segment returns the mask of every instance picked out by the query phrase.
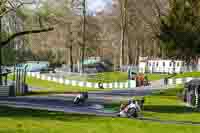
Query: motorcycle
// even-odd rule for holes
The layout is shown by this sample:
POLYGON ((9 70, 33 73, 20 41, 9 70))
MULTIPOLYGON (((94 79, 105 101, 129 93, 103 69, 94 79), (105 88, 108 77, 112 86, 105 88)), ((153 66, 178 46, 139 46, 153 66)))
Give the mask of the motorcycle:
POLYGON ((86 92, 79 94, 74 98, 73 103, 76 104, 84 104, 88 98, 88 93, 86 92))
POLYGON ((136 118, 140 115, 139 114, 140 110, 141 112, 141 108, 137 101, 130 101, 132 102, 128 102, 130 103, 124 106, 126 107, 122 106, 121 105, 122 109, 121 107, 120 112, 118 115, 120 117, 136 118))

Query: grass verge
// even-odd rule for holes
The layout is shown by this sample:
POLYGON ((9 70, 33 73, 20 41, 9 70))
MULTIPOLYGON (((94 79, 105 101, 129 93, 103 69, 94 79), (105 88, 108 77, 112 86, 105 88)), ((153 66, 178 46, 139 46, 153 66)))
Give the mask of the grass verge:
MULTIPOLYGON (((32 91, 30 94, 38 95, 56 93, 74 92, 94 91, 103 91, 112 90, 108 88, 100 89, 96 88, 82 87, 77 86, 67 85, 56 83, 52 81, 41 80, 33 77, 27 77, 26 80, 27 84, 32 87, 37 88, 39 89, 37 89, 32 91)), ((115 72, 112 72, 108 73, 99 73, 97 77, 103 77, 101 78, 96 78, 88 80, 87 81, 95 83, 96 82, 111 82, 111 78, 113 82, 114 81, 127 81, 126 77, 127 79, 126 73, 115 72)), ((9 78, 11 80, 13 79, 12 75, 10 75, 9 78)))
MULTIPOLYGON (((157 92, 150 96, 145 97, 145 103, 144 108, 142 112, 143 117, 158 119, 162 120, 181 121, 185 121, 200 122, 200 112, 195 109, 188 107, 186 107, 184 103, 181 100, 180 96, 182 92, 184 86, 180 85, 175 88, 167 89, 169 90, 161 91, 157 92)), ((114 104, 112 105, 108 105, 105 107, 112 109, 116 111, 119 109, 119 104, 114 104)), ((139 100, 139 96, 134 98, 138 98, 139 100)))
POLYGON ((162 133, 171 133, 173 130, 173 133, 199 133, 200 127, 187 125, 179 125, 163 124, 152 122, 146 122, 142 121, 123 118, 117 118, 101 117, 85 115, 69 114, 61 113, 57 112, 39 111, 35 110, 19 109, 9 108, 0 106, 0 132, 3 133, 122 133, 120 132, 128 133, 132 132, 137 133, 160 133, 162 130, 162 133))
POLYGON ((148 80, 153 81, 163 79, 170 76, 172 75, 164 74, 147 74, 148 80))
POLYGON ((149 80, 151 81, 158 80, 162 79, 166 77, 179 78, 184 78, 189 77, 200 78, 200 72, 187 72, 185 73, 177 74, 174 76, 171 74, 147 74, 149 80))
MULTIPOLYGON (((42 94, 59 93, 72 92, 76 92, 93 91, 103 91, 101 90, 103 89, 94 88, 81 87, 75 86, 67 85, 56 83, 55 82, 42 80, 31 77, 27 77, 27 83, 28 85, 33 87, 36 88, 42 88, 37 90, 32 91, 32 94, 42 94)), ((108 89, 104 89, 102 90, 110 90, 108 89)))
POLYGON ((102 73, 97 73, 96 75, 86 76, 80 76, 82 75, 76 76, 78 75, 74 76, 66 76, 65 78, 69 80, 77 80, 81 81, 96 82, 102 82, 106 83, 115 82, 123 82, 128 80, 128 73, 122 72, 106 72, 102 73))
POLYGON ((200 113, 194 109, 189 107, 186 107, 184 103, 181 100, 180 96, 183 90, 183 86, 181 85, 174 88, 153 94, 155 95, 146 97, 146 101, 143 114, 144 114, 145 117, 150 117, 166 120, 186 121, 200 122, 200 113))

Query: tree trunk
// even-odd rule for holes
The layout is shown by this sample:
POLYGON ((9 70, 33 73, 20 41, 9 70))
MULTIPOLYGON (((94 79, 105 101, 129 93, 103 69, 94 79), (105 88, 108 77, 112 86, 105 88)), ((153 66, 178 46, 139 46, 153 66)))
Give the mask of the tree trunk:
POLYGON ((121 23, 122 27, 121 36, 121 50, 120 55, 121 53, 120 58, 120 67, 122 67, 125 63, 124 59, 125 55, 124 56, 124 51, 125 47, 124 49, 125 45, 125 37, 127 26, 127 0, 124 0, 124 5, 122 11, 122 18, 121 23))
POLYGON ((86 43, 85 45, 86 41, 86 37, 85 33, 86 29, 86 0, 83 0, 83 4, 82 2, 83 6, 83 28, 82 33, 83 31, 82 35, 83 33, 83 37, 82 52, 82 58, 81 56, 82 64, 81 63, 82 67, 81 65, 82 69, 82 72, 84 72, 84 63, 85 57, 86 43))
POLYGON ((81 63, 82 57, 82 47, 79 47, 78 49, 79 61, 78 59, 79 65, 79 71, 81 74, 82 68, 82 61, 81 63))
POLYGON ((137 51, 136 54, 137 52, 136 56, 136 60, 135 65, 138 65, 139 61, 140 51, 140 46, 138 42, 138 40, 136 40, 136 47, 137 51))
POLYGON ((72 51, 73 53, 73 49, 72 44, 69 49, 70 51, 70 71, 73 72, 73 56, 72 51))
POLYGON ((66 43, 66 47, 70 48, 69 49, 69 56, 68 60, 69 58, 70 72, 73 72, 73 41, 72 36, 71 23, 69 23, 68 26, 68 30, 69 34, 70 42, 69 46, 67 46, 67 40, 66 43))
POLYGON ((132 52, 134 52, 131 46, 131 43, 130 42, 132 41, 128 40, 128 54, 127 52, 128 60, 128 65, 133 64, 133 60, 132 55, 133 55, 132 52))

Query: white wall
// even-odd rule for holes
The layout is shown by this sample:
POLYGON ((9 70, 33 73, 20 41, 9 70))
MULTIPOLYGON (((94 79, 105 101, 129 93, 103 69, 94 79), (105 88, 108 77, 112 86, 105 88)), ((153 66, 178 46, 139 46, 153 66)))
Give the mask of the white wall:
POLYGON ((174 68, 175 68, 175 72, 178 73, 182 72, 184 68, 183 64, 184 62, 179 60, 173 61, 175 62, 175 66, 173 65, 174 63, 172 63, 172 60, 163 60, 158 59, 154 60, 149 60, 145 62, 140 62, 139 65, 139 72, 144 73, 145 68, 151 73, 172 73, 174 72, 174 68))
POLYGON ((146 63, 147 62, 140 62, 139 65, 139 72, 141 73, 145 73, 146 63))

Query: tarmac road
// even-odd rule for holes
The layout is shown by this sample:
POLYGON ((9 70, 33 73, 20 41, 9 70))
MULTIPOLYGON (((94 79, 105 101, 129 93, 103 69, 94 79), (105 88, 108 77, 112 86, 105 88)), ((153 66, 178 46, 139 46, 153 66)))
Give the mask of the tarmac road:
MULTIPOLYGON (((49 97, 42 96, 38 97, 34 96, 28 97, 5 98, 0 98, 0 105, 11 107, 20 108, 36 109, 41 110, 56 111, 60 112, 73 113, 83 114, 100 116, 115 117, 116 117, 118 112, 110 111, 102 109, 100 106, 100 109, 97 105, 111 102, 113 102, 107 99, 103 99, 106 101, 102 102, 97 99, 96 98, 97 101, 90 99, 89 99, 87 103, 83 105, 74 105, 72 102, 73 98, 72 94, 71 96, 65 96, 64 100, 62 97, 58 98, 54 96, 53 97, 49 96, 49 97)), ((141 117, 137 118, 138 120, 150 122, 158 122, 162 124, 172 124, 187 125, 200 126, 200 122, 184 121, 178 121, 162 120, 154 118, 147 118, 140 116, 141 117)))
MULTIPOLYGON (((73 100, 77 93, 72 93, 56 94, 44 96, 33 96, 11 97, 0 97, 0 105, 18 108, 38 109, 41 110, 56 111, 70 113, 74 113, 92 115, 103 116, 116 117, 116 116, 118 112, 116 112, 105 110, 98 105, 102 105, 114 103, 118 103, 121 101, 127 100, 134 97, 135 96, 143 96, 150 95, 154 92, 173 87, 173 85, 171 86, 165 86, 160 82, 156 82, 151 86, 132 88, 134 89, 121 90, 103 91, 93 92, 89 92, 89 98, 86 104, 80 106, 76 105, 73 104, 73 100)), ((158 122, 162 124, 174 124, 189 125, 200 126, 200 122, 184 121, 173 121, 161 120, 154 118, 147 118, 141 117, 137 119, 139 120, 153 122, 158 122)), ((41 88, 30 88, 33 90, 43 89, 41 88)))
MULTIPOLYGON (((45 96, 28 96, 18 97, 0 98, 0 105, 5 106, 19 108, 37 109, 41 110, 56 111, 70 113, 74 113, 91 115, 104 116, 112 117, 116 117, 118 112, 111 111, 107 110, 104 110, 100 105, 108 104, 111 103, 115 102, 119 102, 123 100, 127 100, 131 97, 136 96, 142 96, 149 95, 154 92, 163 89, 163 85, 161 88, 161 86, 156 88, 154 87, 147 87, 137 88, 129 90, 117 90, 101 92, 90 92, 89 94, 89 98, 86 104, 82 105, 74 105, 73 102, 73 98, 78 94, 74 94, 70 93, 45 96)), ((151 122, 158 122, 162 124, 172 124, 189 125, 200 126, 200 122, 184 121, 174 121, 162 120, 154 118, 151 118, 139 117, 138 120, 146 121, 151 122)))
POLYGON ((141 96, 150 95, 151 93, 161 89, 161 87, 154 89, 151 87, 141 87, 139 88, 132 89, 126 90, 114 90, 110 91, 94 92, 89 92, 89 98, 87 104, 86 104, 82 106, 77 106, 73 105, 73 101, 74 97, 78 94, 68 93, 62 94, 58 94, 43 96, 24 96, 18 97, 0 98, 0 105, 4 105, 14 107, 19 107, 37 109, 42 109, 56 111, 62 111, 70 113, 81 113, 88 114, 103 115, 107 116, 107 115, 111 116, 115 116, 117 112, 106 112, 102 109, 91 108, 93 107, 91 106, 97 105, 95 104, 101 105, 113 103, 118 103, 121 101, 127 100, 133 97, 134 96, 141 96))
POLYGON ((71 97, 67 97, 66 95, 65 99, 61 99, 54 97, 48 96, 39 96, 41 97, 34 96, 31 97, 25 97, 7 98, 0 98, 0 105, 12 107, 21 108, 26 108, 43 110, 54 111, 64 112, 71 113, 88 114, 92 115, 109 116, 116 116, 116 112, 107 112, 101 109, 96 108, 95 106, 98 104, 103 104, 105 103, 97 102, 96 102, 88 100, 86 104, 82 105, 75 105, 73 104, 73 100, 71 97))

